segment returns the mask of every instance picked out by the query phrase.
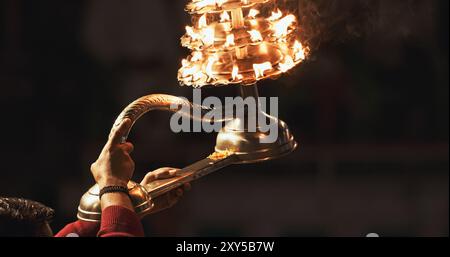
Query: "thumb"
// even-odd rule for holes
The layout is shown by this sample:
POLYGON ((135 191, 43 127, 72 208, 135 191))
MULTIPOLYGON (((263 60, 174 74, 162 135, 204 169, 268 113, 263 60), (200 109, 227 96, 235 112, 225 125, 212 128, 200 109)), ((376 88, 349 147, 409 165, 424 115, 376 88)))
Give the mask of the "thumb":
POLYGON ((109 144, 112 146, 114 146, 122 143, 123 138, 127 136, 127 134, 131 128, 132 124, 132 121, 128 118, 127 118, 117 125, 113 127, 110 133, 109 140, 109 144))

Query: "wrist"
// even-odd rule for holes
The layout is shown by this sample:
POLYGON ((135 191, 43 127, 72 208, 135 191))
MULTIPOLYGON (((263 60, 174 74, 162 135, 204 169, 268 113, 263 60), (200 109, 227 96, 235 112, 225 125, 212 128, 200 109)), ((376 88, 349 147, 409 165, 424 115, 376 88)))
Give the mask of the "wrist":
POLYGON ((114 186, 119 186, 127 188, 128 183, 129 182, 121 179, 111 177, 109 178, 102 179, 98 181, 97 182, 98 186, 99 184, 100 189, 107 187, 114 186))
POLYGON ((101 188, 99 194, 99 198, 101 199, 103 195, 111 193, 121 193, 129 196, 129 191, 127 187, 122 186, 118 186, 114 185, 115 186, 108 186, 101 188))
POLYGON ((115 192, 113 193, 108 193, 103 195, 100 200, 102 210, 103 210, 108 207, 113 206, 120 206, 128 209, 134 212, 134 208, 130 198, 127 194, 120 192, 115 192))

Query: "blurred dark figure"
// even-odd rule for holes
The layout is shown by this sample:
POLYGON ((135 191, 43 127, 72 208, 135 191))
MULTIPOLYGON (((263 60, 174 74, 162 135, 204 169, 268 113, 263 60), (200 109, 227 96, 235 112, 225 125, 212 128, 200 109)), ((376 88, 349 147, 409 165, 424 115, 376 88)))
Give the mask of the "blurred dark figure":
POLYGON ((0 237, 49 237, 53 235, 52 231, 49 225, 54 216, 54 210, 38 202, 30 200, 18 198, 6 198, 0 197, 0 237))

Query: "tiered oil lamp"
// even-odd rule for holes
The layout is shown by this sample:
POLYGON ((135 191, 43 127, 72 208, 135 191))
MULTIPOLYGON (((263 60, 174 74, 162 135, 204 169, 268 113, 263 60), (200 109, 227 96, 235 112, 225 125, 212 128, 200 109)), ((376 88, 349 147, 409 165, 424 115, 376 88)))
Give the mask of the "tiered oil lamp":
MULTIPOLYGON (((291 69, 304 60, 308 53, 308 48, 303 46, 298 37, 298 23, 295 15, 284 13, 276 7, 276 0, 192 0, 185 9, 192 15, 193 26, 186 26, 186 33, 181 39, 181 44, 192 51, 191 55, 182 61, 182 66, 177 74, 180 84, 197 88, 207 86, 239 85, 242 98, 252 97, 258 103, 257 81, 268 78, 275 78, 291 69)), ((151 213, 153 199, 173 189, 230 165, 259 162, 274 159, 292 152, 297 147, 297 143, 284 122, 259 110, 257 116, 269 119, 278 126, 278 137, 273 143, 262 143, 263 139, 269 136, 267 132, 262 132, 257 126, 255 131, 251 131, 244 125, 248 119, 257 120, 246 113, 244 118, 235 117, 230 119, 218 134, 214 153, 206 158, 183 169, 173 178, 155 181, 143 186, 133 182, 129 183, 130 194, 137 213, 143 216, 151 213)), ((158 94, 143 97, 130 104, 117 118, 116 123, 120 123, 125 118, 129 118, 134 122, 147 112, 154 110, 162 110, 174 112, 188 108, 192 112, 183 114, 192 117, 193 104, 179 97, 158 94)), ((101 217, 100 201, 98 197, 99 189, 96 185, 83 195, 78 210, 78 219, 90 221, 99 221, 101 217)))
POLYGON ((268 0, 201 0, 194 1, 188 5, 187 9, 193 16, 194 26, 186 26, 186 34, 181 39, 182 45, 190 49, 192 53, 188 58, 183 60, 182 67, 179 71, 178 78, 182 84, 195 87, 201 87, 207 85, 227 85, 232 84, 251 85, 262 79, 275 77, 289 70, 304 60, 308 50, 297 38, 297 20, 294 14, 283 14, 281 10, 277 8, 264 15, 258 7, 271 4, 275 1, 268 0))

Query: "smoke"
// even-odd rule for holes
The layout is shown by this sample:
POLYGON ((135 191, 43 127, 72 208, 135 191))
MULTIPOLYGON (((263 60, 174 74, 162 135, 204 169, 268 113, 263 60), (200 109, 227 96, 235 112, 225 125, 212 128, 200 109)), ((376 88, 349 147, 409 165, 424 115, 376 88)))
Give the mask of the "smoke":
MULTIPOLYGON (((312 48, 316 48, 323 44, 343 42, 357 38, 365 38, 377 33, 385 33, 391 35, 400 39, 416 32, 428 24, 433 13, 433 8, 437 1, 423 0, 321 0, 297 0, 298 13, 301 27, 300 33, 303 40, 312 48)), ((281 0, 285 2, 291 2, 291 0, 281 0)))

